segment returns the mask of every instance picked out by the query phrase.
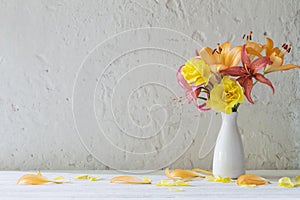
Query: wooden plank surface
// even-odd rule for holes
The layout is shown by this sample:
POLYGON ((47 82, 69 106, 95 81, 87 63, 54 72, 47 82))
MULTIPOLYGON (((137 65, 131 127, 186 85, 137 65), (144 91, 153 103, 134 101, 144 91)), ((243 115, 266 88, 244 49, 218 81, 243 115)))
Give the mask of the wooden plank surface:
MULTIPOLYGON (((72 179, 77 175, 86 174, 98 176, 103 176, 102 180, 95 182, 77 180, 73 180, 69 183, 63 184, 54 184, 38 185, 34 186, 30 185, 17 185, 16 182, 23 174, 36 172, 8 171, 0 171, 0 200, 25 199, 61 199, 65 200, 70 199, 183 199, 270 199, 300 199, 300 187, 291 189, 278 187, 277 184, 278 178, 285 176, 293 177, 300 174, 300 170, 292 171, 251 171, 248 173, 254 173, 265 177, 272 181, 272 184, 261 186, 254 188, 247 188, 239 187, 234 183, 229 183, 225 184, 219 183, 211 183, 201 179, 191 182, 191 186, 187 187, 175 187, 182 188, 183 192, 175 192, 171 191, 166 187, 159 187, 152 185, 140 185, 112 184, 108 182, 114 176, 127 174, 126 173, 111 171, 71 171, 67 172, 57 171, 46 171, 42 174, 50 179, 58 176, 64 176, 65 178, 72 179)), ((134 174, 141 177, 148 176, 155 183, 162 179, 167 179, 160 170, 159 172, 144 174, 134 174)))

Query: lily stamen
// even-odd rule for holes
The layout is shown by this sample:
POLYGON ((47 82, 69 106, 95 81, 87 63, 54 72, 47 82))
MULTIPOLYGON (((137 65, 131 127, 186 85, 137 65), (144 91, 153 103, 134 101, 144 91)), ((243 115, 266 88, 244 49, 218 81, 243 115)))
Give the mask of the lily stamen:
POLYGON ((220 43, 217 43, 217 48, 216 48, 213 50, 212 55, 215 53, 221 54, 222 50, 220 43))
POLYGON ((253 32, 251 30, 249 34, 249 35, 244 34, 242 38, 244 40, 246 36, 246 43, 252 40, 252 36, 253 32))
POLYGON ((291 49, 291 45, 289 44, 284 43, 282 46, 283 50, 281 50, 279 55, 277 56, 284 56, 284 54, 289 53, 290 53, 291 49))

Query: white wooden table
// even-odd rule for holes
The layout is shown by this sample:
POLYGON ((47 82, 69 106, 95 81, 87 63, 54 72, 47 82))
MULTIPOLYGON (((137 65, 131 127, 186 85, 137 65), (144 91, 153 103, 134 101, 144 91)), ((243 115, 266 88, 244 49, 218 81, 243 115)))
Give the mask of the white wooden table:
MULTIPOLYGON (((272 181, 272 184, 261 186, 254 188, 247 188, 239 187, 234 183, 212 183, 201 179, 191 182, 191 186, 187 187, 178 187, 183 189, 182 193, 170 191, 168 187, 160 187, 152 185, 142 185, 112 184, 108 182, 114 176, 127 174, 114 171, 69 171, 65 172, 61 171, 42 171, 43 175, 49 178, 60 176, 71 179, 78 175, 85 174, 103 176, 102 180, 96 182, 72 180, 70 183, 62 184, 30 185, 17 185, 16 182, 23 174, 36 172, 10 171, 0 171, 0 200, 25 199, 38 199, 42 200, 71 199, 183 199, 181 200, 190 199, 300 199, 300 187, 296 188, 282 188, 277 186, 277 182, 280 177, 286 176, 293 177, 300 174, 300 170, 295 170, 291 171, 250 171, 247 173, 254 173, 265 177, 272 181)), ((158 181, 166 178, 161 171, 158 172, 136 175, 140 177, 147 176, 151 179, 153 183, 157 183, 158 181)))

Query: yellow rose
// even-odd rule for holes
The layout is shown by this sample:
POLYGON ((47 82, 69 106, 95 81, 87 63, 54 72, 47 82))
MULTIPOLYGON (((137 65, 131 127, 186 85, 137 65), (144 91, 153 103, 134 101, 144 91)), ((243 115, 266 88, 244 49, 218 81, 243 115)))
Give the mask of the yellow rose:
POLYGON ((229 114, 232 112, 232 108, 238 103, 242 103, 244 100, 244 96, 242 87, 241 87, 237 81, 226 76, 224 76, 220 84, 215 85, 213 89, 211 91, 209 100, 207 100, 207 106, 213 109, 218 112, 223 112, 227 114, 229 114))
POLYGON ((210 72, 210 68, 202 59, 198 58, 190 58, 192 59, 188 60, 182 68, 181 71, 181 73, 185 80, 190 84, 195 84, 195 86, 201 85, 202 84, 207 85, 209 81, 211 73, 210 72))

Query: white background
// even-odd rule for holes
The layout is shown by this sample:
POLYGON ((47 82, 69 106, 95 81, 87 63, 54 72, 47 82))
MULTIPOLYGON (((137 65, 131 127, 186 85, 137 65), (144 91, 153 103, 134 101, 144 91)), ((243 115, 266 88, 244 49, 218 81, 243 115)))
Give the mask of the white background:
MULTIPOLYGON (((207 133, 219 127, 219 117, 212 112, 201 114, 191 105, 184 103, 178 105, 170 100, 175 96, 182 95, 183 91, 177 84, 175 77, 177 68, 184 63, 184 58, 194 57, 194 50, 207 45, 214 48, 218 42, 232 41, 236 46, 241 44, 243 34, 253 30, 253 40, 264 43, 266 35, 274 39, 275 46, 287 42, 292 43, 292 52, 286 56, 286 63, 294 63, 299 65, 300 41, 300 1, 295 0, 243 1, 206 1, 163 0, 143 1, 134 0, 120 1, 10 1, 0 0, 0 169, 106 169, 110 167, 120 169, 153 169, 167 166, 189 168, 194 167, 211 168, 212 152, 200 160, 199 151, 207 133), (94 108, 96 120, 114 145, 126 151, 120 154, 115 149, 105 146, 109 142, 101 139, 95 133, 100 132, 80 111, 90 113, 90 108, 94 108), (142 29, 119 38, 115 34, 144 27, 160 27, 164 29, 142 29), (139 140, 133 141, 125 136, 127 131, 132 133, 139 140), (88 97, 84 100, 84 92, 95 94, 95 100, 88 97), (164 149, 176 134, 180 138, 164 149), (208 124, 213 114, 213 128, 208 131, 208 124), (112 112, 116 118, 110 119, 105 112, 112 112), (87 79, 91 87, 81 87, 87 79), (130 153, 143 152, 146 153, 135 157, 130 153), (157 138, 152 141, 148 139, 157 133, 157 138), (133 51, 123 55, 125 49, 133 51), (144 48, 154 45, 154 49, 144 48), (81 79, 81 72, 86 79, 81 79), (149 84, 144 85, 144 79, 149 84)), ((275 73, 268 76, 272 81, 275 88, 275 94, 265 85, 256 85, 253 92, 254 105, 245 102, 240 108, 238 120, 245 148, 248 169, 297 169, 300 164, 300 119, 299 115, 300 107, 300 71, 295 69, 291 71, 275 73)))

